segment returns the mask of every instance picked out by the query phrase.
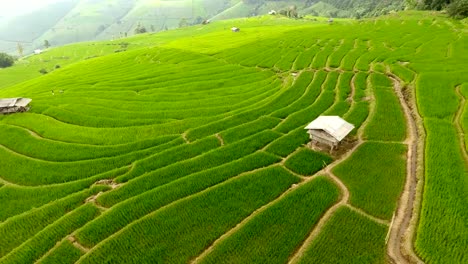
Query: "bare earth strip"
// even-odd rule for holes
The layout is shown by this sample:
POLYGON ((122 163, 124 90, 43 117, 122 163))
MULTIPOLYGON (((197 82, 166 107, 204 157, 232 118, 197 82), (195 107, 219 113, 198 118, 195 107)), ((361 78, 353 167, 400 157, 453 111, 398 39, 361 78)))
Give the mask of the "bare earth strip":
POLYGON ((373 221, 383 225, 389 226, 390 225, 390 221, 383 219, 378 218, 369 214, 361 209, 353 206, 349 204, 346 204, 346 208, 347 207, 353 211, 368 218, 373 221))
POLYGON ((79 243, 73 235, 70 235, 67 239, 77 248, 84 253, 88 252, 90 249, 85 247, 79 243))
POLYGON ((413 251, 412 246, 409 248, 405 248, 406 253, 402 251, 403 242, 411 221, 414 205, 414 201, 416 196, 417 178, 418 131, 418 127, 409 107, 402 92, 402 87, 401 82, 396 76, 389 73, 388 76, 393 81, 394 90, 398 97, 406 118, 408 130, 408 136, 405 143, 408 145, 407 162, 407 175, 405 185, 399 203, 393 223, 389 230, 390 234, 389 238, 387 252, 393 263, 423 263, 413 251))
POLYGON ((468 155, 466 149, 467 151, 465 140, 465 133, 462 126, 461 121, 462 115, 466 105, 466 99, 462 94, 460 91, 460 86, 456 86, 456 92, 461 101, 460 102, 460 106, 458 111, 456 115, 455 122, 457 130, 459 136, 460 144, 462 149, 462 153, 466 162, 468 163, 468 155))
POLYGON ((216 136, 219 141, 220 141, 220 145, 223 146, 225 145, 225 143, 223 139, 219 133, 217 133, 216 136))

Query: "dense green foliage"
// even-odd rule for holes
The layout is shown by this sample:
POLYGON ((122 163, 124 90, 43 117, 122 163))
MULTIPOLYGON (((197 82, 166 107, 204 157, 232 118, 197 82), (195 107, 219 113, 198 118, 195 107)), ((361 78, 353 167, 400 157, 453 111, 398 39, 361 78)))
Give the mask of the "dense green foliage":
POLYGON ((79 227, 92 220, 95 216, 99 214, 99 209, 90 204, 86 204, 65 215, 57 221, 37 233, 33 238, 28 240, 24 243, 17 247, 2 259, 2 262, 7 263, 31 263, 38 259, 55 245, 59 241, 79 227))
MULTIPOLYGON (((51 203, 38 208, 35 208, 27 212, 10 218, 0 224, 0 243, 3 247, 0 247, 0 258, 6 255, 12 250, 21 245, 26 241, 33 237, 42 230, 57 220, 61 221, 62 217, 74 209, 80 206, 85 199, 90 196, 107 189, 103 187, 94 187, 94 188, 79 192, 64 198, 55 201, 51 203)), ((14 257, 11 253, 10 257, 14 257)), ((40 242, 42 241, 36 241, 35 243, 40 242)))
POLYGON ((244 173, 270 165, 278 161, 279 159, 268 154, 260 152, 221 166, 195 173, 170 183, 133 197, 125 201, 114 206, 112 210, 108 211, 95 221, 91 222, 77 233, 77 238, 85 245, 90 246, 95 244, 131 222, 159 208, 184 197, 191 195, 229 179, 244 173))
POLYGON ((4 68, 12 66, 14 63, 14 58, 11 56, 7 54, 2 52, 1 54, 0 52, 0 68, 4 68))
POLYGON ((450 122, 434 119, 428 119, 425 123, 425 127, 428 129, 426 151, 426 175, 427 179, 423 195, 423 208, 416 243, 416 247, 423 259, 433 259, 437 262, 443 262, 448 261, 454 263, 462 263, 468 260, 464 250, 468 245, 468 231, 466 227, 466 219, 468 215, 465 195, 468 189, 466 167, 460 152, 459 143, 456 137, 456 132, 453 126, 450 122), (449 224, 451 228, 449 230, 446 228, 449 224))
POLYGON ((375 97, 375 111, 368 125, 365 130, 365 137, 370 140, 393 141, 403 141, 406 136, 406 132, 405 119, 397 97, 394 92, 389 79, 380 74, 372 74, 370 76, 372 87, 375 97))
POLYGON ((81 257, 83 253, 77 248, 68 240, 63 240, 59 245, 54 248, 37 263, 45 264, 49 263, 50 264, 73 264, 81 257))
POLYGON ((305 176, 309 176, 314 174, 318 171, 325 167, 332 162, 332 158, 324 154, 310 150, 310 149, 306 148, 299 151, 295 153, 286 161, 285 166, 293 171, 297 173, 305 176))
POLYGON ((116 236, 102 244, 86 255, 82 262, 87 263, 112 262, 129 263, 138 261, 149 262, 160 262, 185 263, 195 254, 199 253, 215 239, 233 227, 241 220, 246 217, 256 209, 272 200, 287 189, 291 184, 298 183, 298 179, 279 167, 272 167, 231 180, 220 186, 208 191, 196 195, 173 205, 154 212, 128 226, 116 236), (128 254, 108 254, 116 250, 125 250, 128 254), (144 234, 144 237, 134 234, 144 234))
POLYGON ((330 181, 323 177, 320 177, 299 187, 293 192, 289 193, 277 203, 257 215, 240 230, 221 242, 210 254, 205 257, 201 263, 286 263, 289 257, 300 242, 304 240, 312 227, 316 224, 327 208, 337 201, 339 194, 339 190, 330 181))
POLYGON ((343 181, 351 192, 350 199, 351 204, 354 205, 375 216, 386 219, 391 219, 394 211, 396 208, 398 199, 404 185, 405 173, 405 156, 406 148, 404 145, 396 143, 384 143, 370 142, 364 144, 347 160, 339 165, 334 169, 334 173, 343 181))
POLYGON ((324 227, 316 239, 312 243, 306 251, 304 255, 299 261, 299 263, 357 263, 386 263, 385 236, 387 232, 387 227, 376 223, 354 211, 346 207, 340 207, 329 221, 324 227))

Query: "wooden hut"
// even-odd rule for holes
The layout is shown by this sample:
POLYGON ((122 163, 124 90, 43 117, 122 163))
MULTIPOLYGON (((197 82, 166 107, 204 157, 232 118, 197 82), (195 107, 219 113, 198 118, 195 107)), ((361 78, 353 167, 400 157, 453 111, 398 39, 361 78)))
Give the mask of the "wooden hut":
POLYGON ((240 32, 240 29, 236 27, 232 27, 231 30, 233 32, 240 32))
POLYGON ((29 104, 32 100, 33 99, 25 98, 6 98, 4 99, 0 99, 0 114, 7 114, 21 112, 25 112, 29 110, 29 104))
POLYGON ((320 116, 304 128, 308 131, 311 140, 311 144, 317 143, 321 143, 330 146, 332 150, 339 145, 342 140, 354 129, 354 125, 347 122, 341 118, 337 116, 320 116))

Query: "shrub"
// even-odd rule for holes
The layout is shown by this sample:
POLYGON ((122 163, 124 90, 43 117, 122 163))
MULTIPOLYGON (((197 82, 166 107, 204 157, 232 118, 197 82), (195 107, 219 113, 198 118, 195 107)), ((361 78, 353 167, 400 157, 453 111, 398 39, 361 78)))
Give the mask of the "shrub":
POLYGON ((0 68, 6 68, 12 66, 14 63, 14 58, 11 56, 5 53, 0 53, 0 68))
POLYGON ((453 2, 447 6, 447 11, 450 16, 456 18, 462 19, 468 17, 468 0, 458 0, 453 2))

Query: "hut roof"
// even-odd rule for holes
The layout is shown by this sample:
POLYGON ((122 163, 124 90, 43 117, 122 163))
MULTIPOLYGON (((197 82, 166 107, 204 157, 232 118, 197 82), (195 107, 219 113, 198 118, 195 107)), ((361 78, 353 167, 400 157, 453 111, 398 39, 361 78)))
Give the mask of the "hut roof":
POLYGON ((22 107, 26 107, 32 100, 33 99, 25 98, 7 98, 3 99, 0 99, 0 108, 13 107, 17 106, 22 107))
POLYGON ((354 129, 354 125, 347 122, 338 116, 320 116, 304 128, 310 130, 323 130, 337 140, 340 141, 344 138, 354 129))

